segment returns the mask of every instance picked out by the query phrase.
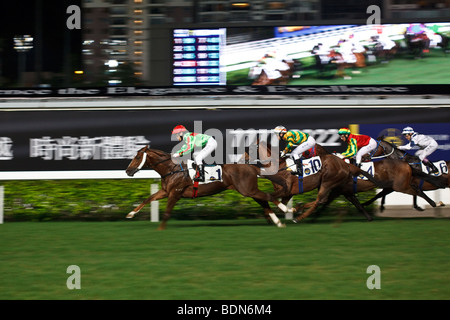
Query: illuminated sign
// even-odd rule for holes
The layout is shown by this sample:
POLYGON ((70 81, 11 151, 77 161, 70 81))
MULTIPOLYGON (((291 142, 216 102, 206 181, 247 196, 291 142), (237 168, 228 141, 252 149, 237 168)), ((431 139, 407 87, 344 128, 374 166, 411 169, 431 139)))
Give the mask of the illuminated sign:
POLYGON ((226 85, 226 73, 221 68, 221 52, 225 45, 226 29, 197 29, 193 30, 185 29, 175 29, 173 33, 173 85, 226 85))

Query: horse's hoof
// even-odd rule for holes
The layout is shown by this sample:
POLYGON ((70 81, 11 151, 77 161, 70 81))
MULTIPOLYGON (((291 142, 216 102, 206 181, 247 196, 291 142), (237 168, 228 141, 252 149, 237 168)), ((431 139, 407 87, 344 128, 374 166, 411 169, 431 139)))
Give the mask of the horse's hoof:
POLYGON ((293 219, 292 222, 294 223, 298 223, 298 220, 297 219, 293 219))
POLYGON ((126 218, 131 219, 129 218, 133 218, 136 213, 132 211, 133 212, 128 213, 126 217, 126 218))
POLYGON ((421 212, 425 210, 424 209, 418 206, 415 206, 414 209, 416 209, 416 210, 421 212))
POLYGON ((444 204, 441 200, 437 205, 437 206, 441 207, 445 206, 445 202, 444 204))

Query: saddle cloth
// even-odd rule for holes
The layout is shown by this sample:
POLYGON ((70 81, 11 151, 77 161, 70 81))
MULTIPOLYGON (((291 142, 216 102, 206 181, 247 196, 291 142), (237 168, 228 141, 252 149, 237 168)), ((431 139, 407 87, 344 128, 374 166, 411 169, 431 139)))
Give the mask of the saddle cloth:
MULTIPOLYGON (((200 182, 200 184, 204 184, 209 183, 216 181, 222 181, 222 166, 218 165, 205 165, 205 182, 200 182)), ((192 160, 188 160, 187 164, 189 172, 189 176, 193 179, 194 179, 196 173, 196 169, 194 169, 195 164, 193 167, 194 161, 192 160)))
MULTIPOLYGON (((312 175, 317 173, 321 170, 322 166, 322 164, 321 160, 319 156, 316 156, 309 159, 302 159, 303 167, 303 175, 304 177, 312 175)), ((297 171, 297 168, 294 162, 291 158, 287 158, 286 163, 288 168, 287 170, 297 171)))
POLYGON ((422 163, 421 162, 422 170, 423 172, 434 176, 439 176, 443 174, 448 174, 448 168, 446 162, 443 160, 439 160, 441 161, 433 162, 434 166, 440 171, 437 173, 431 173, 430 169, 422 163))

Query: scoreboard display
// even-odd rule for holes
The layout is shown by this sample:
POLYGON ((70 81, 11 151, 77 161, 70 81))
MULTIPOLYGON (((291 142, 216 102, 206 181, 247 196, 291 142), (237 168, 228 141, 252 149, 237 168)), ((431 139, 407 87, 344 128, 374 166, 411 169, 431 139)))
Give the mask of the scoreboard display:
POLYGON ((226 41, 226 28, 218 29, 174 29, 173 34, 173 85, 226 85, 226 72, 222 71, 221 64, 221 51, 224 49, 226 41))

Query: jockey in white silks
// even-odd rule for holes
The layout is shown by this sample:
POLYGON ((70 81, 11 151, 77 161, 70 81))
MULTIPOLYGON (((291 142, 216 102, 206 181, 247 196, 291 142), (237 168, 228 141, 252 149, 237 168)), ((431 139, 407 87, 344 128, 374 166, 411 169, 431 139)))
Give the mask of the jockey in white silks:
POLYGON ((405 127, 402 132, 404 136, 409 142, 408 144, 398 147, 398 149, 403 150, 409 150, 416 145, 420 149, 414 154, 421 160, 423 164, 430 168, 432 173, 437 173, 439 172, 432 162, 426 158, 438 149, 438 143, 433 138, 427 135, 421 134, 417 134, 412 127, 405 127))
POLYGON ((379 36, 378 41, 382 44, 383 48, 383 50, 390 50, 396 46, 396 43, 387 36, 382 34, 379 34, 379 36))
POLYGON ((345 40, 341 40, 339 44, 339 52, 342 56, 343 61, 337 61, 339 64, 339 62, 352 63, 356 63, 357 60, 356 57, 353 52, 353 46, 351 42, 345 40))
POLYGON ((438 34, 437 34, 431 30, 426 28, 425 33, 430 40, 430 47, 434 48, 435 47, 439 45, 442 41, 442 36, 441 36, 438 34))
POLYGON ((330 51, 329 47, 328 46, 324 46, 322 43, 318 43, 313 49, 313 53, 319 57, 322 64, 326 64, 330 62, 331 58, 329 57, 330 51))

